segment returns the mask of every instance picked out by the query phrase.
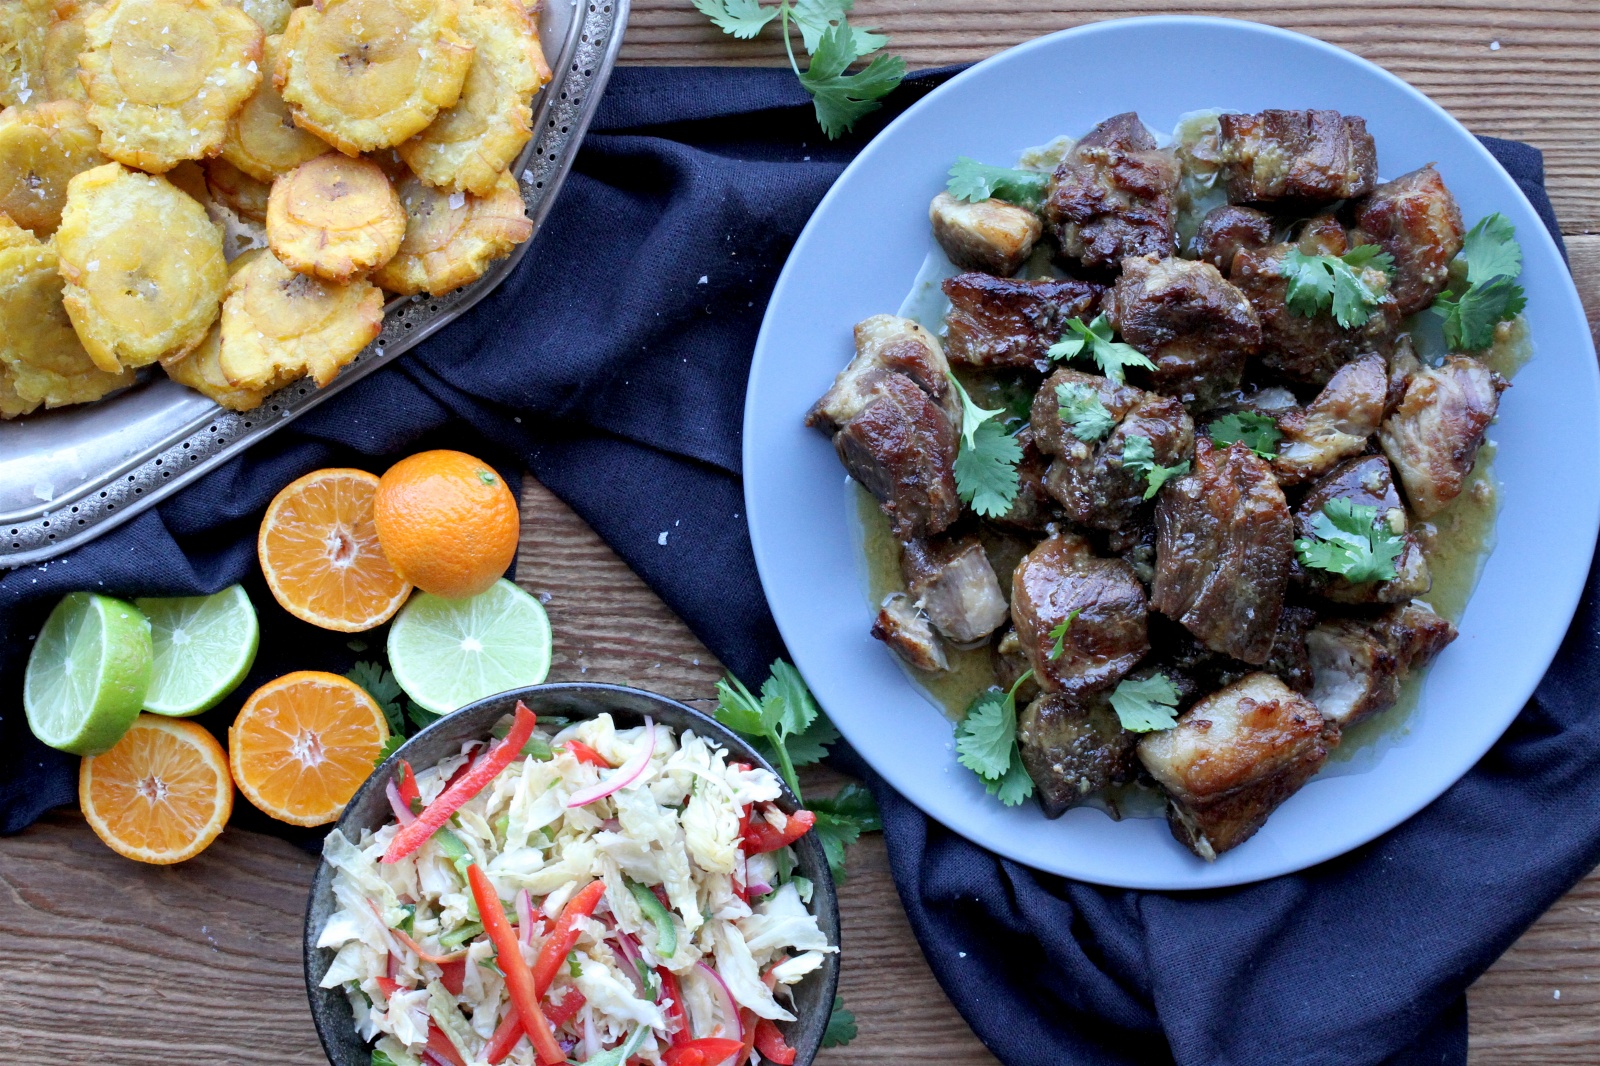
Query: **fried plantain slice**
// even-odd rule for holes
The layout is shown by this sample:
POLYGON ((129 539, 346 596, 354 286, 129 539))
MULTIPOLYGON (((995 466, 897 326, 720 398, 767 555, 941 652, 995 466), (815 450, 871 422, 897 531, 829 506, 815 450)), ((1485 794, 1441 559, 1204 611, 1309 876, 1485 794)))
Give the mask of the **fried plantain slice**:
POLYGON ((406 235, 396 256, 374 274, 372 279, 389 292, 405 295, 427 292, 438 297, 482 276, 492 262, 508 255, 513 247, 527 240, 532 231, 518 184, 509 173, 502 173, 490 195, 481 197, 468 193, 447 193, 427 185, 413 175, 406 178, 399 190, 407 215, 406 235))
MULTIPOLYGON (((273 35, 281 34, 286 27, 289 18, 297 4, 292 0, 237 0, 242 9, 262 30, 264 34, 273 35)), ((262 68, 269 79, 272 68, 269 64, 263 64, 262 68)))
POLYGON ((435 187, 486 195, 492 191, 501 173, 511 165, 531 136, 532 98, 551 77, 532 18, 519 0, 460 0, 461 34, 474 46, 473 59, 459 99, 421 132, 396 148, 413 173, 435 187))
POLYGON ((280 57, 282 37, 275 34, 264 41, 262 69, 267 73, 255 93, 229 123, 228 132, 221 149, 222 157, 239 170, 259 181, 269 183, 279 175, 326 152, 329 145, 313 134, 294 125, 287 108, 270 74, 280 57))
POLYGON ((383 296, 365 277, 342 283, 330 283, 292 270, 268 251, 245 253, 229 280, 220 323, 220 371, 234 388, 250 390, 271 389, 308 374, 323 387, 382 330, 383 296))
POLYGON ((52 16, 53 0, 5 0, 0 6, 0 107, 45 102, 45 42, 52 16))
POLYGON ((262 30, 238 7, 226 0, 112 0, 90 14, 85 25, 84 50, 79 57, 91 121, 102 131, 101 150, 112 159, 155 173, 164 172, 181 160, 215 155, 225 138, 229 119, 255 90, 261 78, 262 30))
POLYGON ((82 104, 66 100, 34 105, 23 105, 0 110, 0 211, 40 238, 48 238, 58 226, 69 180, 76 174, 107 162, 97 147, 99 134, 88 121, 82 104))
POLYGON ((32 413, 40 406, 37 402, 29 402, 22 399, 15 389, 14 376, 8 365, 0 360, 0 420, 8 420, 32 413))
POLYGON ((349 155, 397 144, 426 128, 440 110, 457 102, 471 61, 472 46, 459 34, 457 0, 326 0, 314 6, 298 8, 291 16, 274 78, 297 123, 349 155))
POLYGON ((206 186, 211 195, 234 210, 240 217, 263 223, 266 219, 271 186, 243 172, 223 158, 212 158, 204 164, 206 186))
POLYGON ((96 366, 80 342, 62 305, 63 285, 54 248, 0 214, 0 368, 14 400, 0 397, 0 414, 10 418, 42 404, 50 408, 97 400, 113 390, 133 384, 134 374, 130 369, 107 373, 96 366))
POLYGON ((397 194, 381 168, 369 160, 329 152, 278 178, 272 185, 266 220, 268 242, 274 253, 291 269, 333 281, 343 281, 388 262, 399 248, 406 229, 406 215, 397 194))
POLYGON ((236 411, 248 411, 260 406, 271 392, 282 383, 276 382, 263 389, 246 389, 232 385, 223 374, 220 367, 220 323, 212 326, 200 346, 180 357, 162 363, 162 368, 170 378, 180 384, 193 389, 225 408, 236 411))
POLYGON ((62 220, 54 239, 65 287, 63 303, 84 346, 99 367, 108 372, 144 365, 197 347, 217 314, 226 280, 222 229, 210 221, 203 206, 164 178, 135 172, 115 162, 81 173, 71 180, 62 220))
POLYGON ((88 14, 101 4, 104 0, 56 0, 44 39, 43 54, 43 74, 46 99, 88 101, 80 78, 78 56, 84 50, 85 26, 88 14))

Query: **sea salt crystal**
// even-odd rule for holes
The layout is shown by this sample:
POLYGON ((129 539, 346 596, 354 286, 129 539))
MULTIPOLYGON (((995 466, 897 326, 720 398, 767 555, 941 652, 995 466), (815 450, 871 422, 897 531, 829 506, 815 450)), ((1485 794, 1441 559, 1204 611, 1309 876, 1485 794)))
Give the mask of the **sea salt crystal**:
POLYGON ((662 531, 658 537, 658 545, 663 546, 667 546, 669 534, 668 531, 662 531))
POLYGON ((1497 39, 1489 44, 1489 50, 1493 51, 1497 51, 1501 49, 1501 44, 1497 39))
POLYGON ((697 283, 699 285, 708 285, 708 276, 702 275, 699 279, 697 283))
POLYGON ((32 489, 34 496, 43 501, 49 501, 53 499, 54 495, 54 491, 53 484, 48 481, 42 481, 35 484, 32 489))

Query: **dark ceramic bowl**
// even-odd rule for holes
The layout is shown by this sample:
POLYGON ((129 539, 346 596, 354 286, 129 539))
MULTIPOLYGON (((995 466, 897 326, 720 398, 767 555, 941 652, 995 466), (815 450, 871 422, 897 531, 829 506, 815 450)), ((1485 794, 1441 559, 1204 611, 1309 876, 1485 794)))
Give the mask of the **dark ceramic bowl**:
MULTIPOLYGON (((363 828, 375 830, 392 818, 384 785, 401 757, 422 769, 459 752, 462 741, 487 738, 493 725, 522 701, 537 714, 584 720, 608 711, 621 729, 640 725, 646 715, 678 732, 689 730, 720 745, 741 760, 773 770, 743 739, 701 712, 664 697, 636 689, 598 684, 551 684, 510 691, 473 703, 439 720, 409 739, 355 794, 337 825, 354 842, 363 828)), ((333 1066, 370 1066, 370 1048, 355 1031, 352 1012, 343 990, 318 987, 335 953, 314 946, 323 926, 336 907, 331 888, 331 869, 324 863, 317 866, 308 903, 304 935, 304 962, 311 1013, 324 1050, 333 1066)), ((828 954, 823 965, 792 988, 797 1020, 786 1027, 787 1042, 797 1049, 797 1066, 810 1066, 821 1044, 838 983, 839 955, 828 954)), ((830 944, 839 944, 839 922, 835 889, 823 849, 813 833, 795 843, 799 873, 810 879, 815 889, 810 907, 830 944)), ((777 805, 788 813, 798 808, 796 797, 784 786, 777 805)))

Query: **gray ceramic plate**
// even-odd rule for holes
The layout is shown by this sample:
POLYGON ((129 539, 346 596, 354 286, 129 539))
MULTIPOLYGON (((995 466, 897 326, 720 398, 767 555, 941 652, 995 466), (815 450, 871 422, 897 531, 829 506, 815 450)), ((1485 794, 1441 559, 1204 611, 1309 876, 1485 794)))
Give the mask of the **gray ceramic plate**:
MULTIPOLYGON (((363 828, 377 829, 392 817, 384 790, 386 781, 401 758, 420 769, 459 752, 462 741, 489 737, 491 727, 522 701, 540 717, 591 718, 608 711, 621 729, 640 725, 645 715, 677 731, 692 730, 747 762, 773 770, 746 742, 704 714, 662 696, 636 689, 598 684, 551 684, 506 692, 463 707, 413 736, 356 792, 337 826, 355 841, 363 828)), ((370 1066, 370 1048, 355 1031, 352 1013, 343 990, 319 988, 334 953, 315 946, 319 932, 334 909, 330 867, 320 863, 312 883, 304 931, 304 964, 312 1016, 325 1051, 333 1066, 370 1066)), ((787 1040, 797 1049, 797 1066, 809 1066, 819 1049, 838 982, 838 954, 830 954, 823 965, 794 987, 796 1021, 788 1026, 787 1040)), ((797 842, 798 871, 815 885, 811 908, 830 943, 839 944, 839 922, 835 889, 823 850, 813 833, 797 842)), ((796 797, 785 787, 777 805, 787 812, 798 808, 796 797)))

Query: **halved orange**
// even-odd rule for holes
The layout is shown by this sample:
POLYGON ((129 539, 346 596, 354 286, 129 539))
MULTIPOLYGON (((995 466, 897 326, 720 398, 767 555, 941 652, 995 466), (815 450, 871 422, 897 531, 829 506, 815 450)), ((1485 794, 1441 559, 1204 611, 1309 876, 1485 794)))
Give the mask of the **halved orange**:
POLYGON ((322 825, 336 819, 364 780, 373 772, 375 759, 390 735, 382 710, 363 689, 342 676, 319 671, 297 671, 267 683, 253 693, 238 713, 229 731, 229 761, 235 783, 253 804, 275 819, 301 826, 322 825))
POLYGON ((269 505, 258 535, 258 556, 268 586, 279 603, 295 617, 332 631, 355 632, 370 629, 390 619, 413 589, 392 567, 378 544, 373 502, 380 479, 371 473, 355 469, 331 468, 312 472, 286 486, 269 505))
POLYGON ((79 788, 80 806, 91 828, 111 849, 128 858, 152 864, 170 864, 189 859, 203 851, 220 833, 232 812, 233 792, 226 755, 214 736, 194 722, 142 713, 123 737, 107 752, 81 760, 79 788))

